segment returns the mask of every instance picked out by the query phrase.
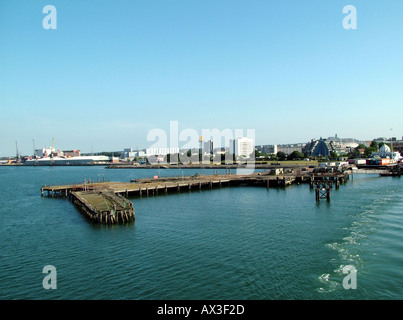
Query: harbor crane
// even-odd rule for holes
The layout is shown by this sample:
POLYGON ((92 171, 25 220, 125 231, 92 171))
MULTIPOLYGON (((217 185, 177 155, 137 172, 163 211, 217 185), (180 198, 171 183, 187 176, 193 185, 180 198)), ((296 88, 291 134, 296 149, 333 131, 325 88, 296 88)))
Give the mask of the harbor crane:
POLYGON ((16 162, 19 163, 20 161, 20 157, 18 149, 18 144, 16 140, 16 162))

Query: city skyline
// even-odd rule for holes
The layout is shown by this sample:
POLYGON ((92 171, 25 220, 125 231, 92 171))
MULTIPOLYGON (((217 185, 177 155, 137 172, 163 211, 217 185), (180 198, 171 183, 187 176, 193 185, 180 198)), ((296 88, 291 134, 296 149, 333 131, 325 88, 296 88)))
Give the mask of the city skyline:
POLYGON ((298 143, 338 133, 340 137, 354 137, 360 140, 370 140, 376 137, 401 137, 403 133, 398 131, 403 112, 402 73, 403 62, 400 56, 403 48, 401 13, 403 6, 402 2, 350 1, 319 2, 315 1, 255 1, 248 3, 237 1, 174 1, 167 3, 163 1, 142 2, 138 1, 49 1, 1 1, 0 6, 0 103, 2 114, 0 121, 0 156, 13 156, 16 152, 16 140, 21 154, 32 154, 34 138, 37 147, 50 146, 53 136, 60 149, 80 149, 84 153, 122 150, 127 147, 146 149, 148 132, 156 128, 167 130, 170 120, 179 121, 180 129, 191 128, 200 132, 204 129, 255 129, 256 145, 298 143), (356 30, 343 29, 343 9, 347 4, 357 7, 358 21, 356 30), (57 30, 47 30, 42 26, 45 15, 41 9, 50 4, 57 8, 57 30))
MULTIPOLYGON (((116 148, 109 150, 91 150, 89 151, 83 150, 79 147, 69 148, 63 148, 54 143, 54 138, 50 144, 41 146, 35 146, 35 154, 38 155, 37 151, 49 150, 53 148, 54 152, 58 151, 71 152, 78 151, 82 154, 97 154, 105 152, 111 153, 122 152, 129 149, 134 152, 160 149, 150 146, 154 142, 150 142, 146 147, 133 147, 134 144, 120 148, 116 148)), ((333 139, 335 142, 337 139, 344 140, 353 140, 358 143, 377 141, 390 141, 395 138, 398 141, 403 141, 403 135, 401 138, 397 137, 374 137, 370 139, 357 139, 353 137, 340 137, 336 134, 335 136, 323 137, 315 137, 305 141, 294 142, 274 144, 265 143, 261 144, 254 143, 255 148, 263 146, 300 146, 305 145, 311 141, 322 139, 326 140, 333 139)), ((191 149, 197 149, 201 146, 195 145, 189 148, 190 147, 182 147, 187 143, 185 142, 180 143, 177 149, 181 152, 191 149)), ((19 156, 30 156, 34 154, 34 146, 32 146, 30 151, 25 152, 18 147, 19 156)), ((16 150, 11 155, 2 155, 0 152, 0 158, 5 158, 9 157, 12 158, 16 156, 16 150)), ((163 149, 174 149, 169 146, 169 140, 167 147, 160 147, 163 149)), ((222 145, 221 148, 231 148, 231 145, 222 145)), ((213 139, 207 139, 203 142, 213 141, 213 139)), ((237 137, 241 139, 245 137, 237 137)))

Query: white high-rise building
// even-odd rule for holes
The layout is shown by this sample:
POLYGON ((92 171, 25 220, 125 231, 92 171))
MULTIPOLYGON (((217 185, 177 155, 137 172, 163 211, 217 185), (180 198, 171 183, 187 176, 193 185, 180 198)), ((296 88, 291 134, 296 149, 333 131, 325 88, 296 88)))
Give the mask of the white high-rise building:
POLYGON ((247 158, 253 158, 254 156, 255 148, 253 139, 248 138, 244 137, 240 137, 242 138, 237 138, 233 140, 233 143, 231 143, 231 147, 230 152, 234 154, 235 154, 236 157, 247 158))

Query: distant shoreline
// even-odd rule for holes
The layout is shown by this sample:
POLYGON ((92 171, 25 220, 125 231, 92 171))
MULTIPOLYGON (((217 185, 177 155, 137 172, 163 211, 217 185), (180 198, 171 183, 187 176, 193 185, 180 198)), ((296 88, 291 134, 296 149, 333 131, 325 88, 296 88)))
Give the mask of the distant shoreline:
POLYGON ((172 165, 168 164, 150 165, 143 165, 121 164, 101 164, 97 163, 93 164, 40 164, 36 165, 26 164, 17 164, 14 163, 10 164, 0 164, 0 167, 56 167, 97 166, 102 166, 108 169, 248 169, 252 168, 257 169, 264 169, 287 168, 305 168, 309 166, 313 167, 317 167, 319 165, 316 163, 309 164, 293 163, 267 164, 242 165, 232 164, 224 165, 226 164, 214 165, 172 165))

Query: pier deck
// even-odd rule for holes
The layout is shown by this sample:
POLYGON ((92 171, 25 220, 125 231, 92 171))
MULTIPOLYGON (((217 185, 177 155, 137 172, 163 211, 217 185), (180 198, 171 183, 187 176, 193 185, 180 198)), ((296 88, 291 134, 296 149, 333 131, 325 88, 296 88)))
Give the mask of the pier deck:
POLYGON ((56 186, 43 186, 41 189, 41 194, 53 197, 70 197, 74 203, 80 207, 81 211, 94 222, 112 224, 134 221, 134 209, 132 203, 126 198, 138 196, 141 197, 145 196, 171 193, 188 192, 192 190, 210 189, 227 186, 256 186, 269 188, 274 187, 286 187, 296 183, 310 183, 313 187, 313 181, 325 180, 329 183, 336 183, 337 189, 340 181, 345 182, 348 178, 348 174, 339 173, 314 175, 311 173, 295 173, 279 175, 272 175, 268 172, 262 172, 249 175, 221 175, 174 177, 169 177, 153 179, 149 178, 139 179, 132 182, 105 182, 87 183, 56 186))
POLYGON ((124 223, 134 221, 135 218, 133 204, 129 201, 121 196, 109 191, 74 191, 69 194, 73 203, 79 207, 80 209, 91 221, 103 224, 113 224, 124 223))
POLYGON ((303 176, 289 175, 274 176, 262 173, 248 175, 218 175, 202 176, 170 177, 154 179, 139 179, 134 182, 103 182, 76 184, 57 186, 44 186, 40 189, 43 196, 46 192, 48 196, 63 196, 67 197, 69 193, 76 191, 108 191, 116 194, 120 194, 126 196, 142 196, 145 194, 163 192, 208 188, 227 185, 250 185, 276 187, 283 187, 288 186, 298 181, 306 182, 311 178, 306 175, 303 176))

